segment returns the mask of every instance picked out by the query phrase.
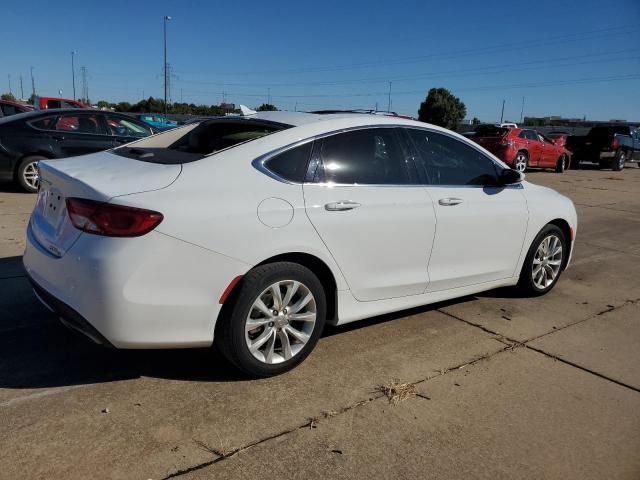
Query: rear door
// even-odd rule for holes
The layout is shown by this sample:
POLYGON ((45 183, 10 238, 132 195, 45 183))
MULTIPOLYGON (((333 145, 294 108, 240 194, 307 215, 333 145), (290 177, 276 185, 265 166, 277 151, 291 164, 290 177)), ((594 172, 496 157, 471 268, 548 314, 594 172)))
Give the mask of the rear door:
POLYGON ((538 136, 536 132, 532 130, 526 130, 525 135, 527 139, 527 148, 529 156, 529 165, 534 167, 539 166, 542 154, 542 144, 539 140, 538 136))
POLYGON ((418 164, 425 176, 428 184, 425 188, 432 200, 436 214, 437 227, 428 269, 430 281, 428 291, 439 291, 508 278, 514 275, 524 240, 528 219, 528 211, 521 185, 497 186, 497 177, 500 167, 492 160, 477 149, 453 136, 425 129, 407 128, 406 132, 416 147, 418 164))
POLYGON ((53 127, 54 132, 50 134, 53 141, 53 147, 59 157, 69 157, 87 154, 113 148, 115 144, 112 139, 107 133, 103 118, 101 114, 91 113, 79 113, 71 112, 58 116, 53 127))
POLYGON ((395 127, 378 128, 356 130, 333 135, 315 142, 312 164, 318 164, 314 182, 305 183, 303 187, 307 215, 341 270, 355 298, 360 301, 369 301, 424 293, 428 283, 427 267, 435 229, 434 209, 430 198, 418 181, 413 161, 395 127))

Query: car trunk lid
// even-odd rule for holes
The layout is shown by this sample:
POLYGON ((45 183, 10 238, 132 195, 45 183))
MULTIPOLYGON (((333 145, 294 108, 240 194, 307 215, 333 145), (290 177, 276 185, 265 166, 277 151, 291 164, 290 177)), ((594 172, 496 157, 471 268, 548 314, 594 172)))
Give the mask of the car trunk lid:
POLYGON ((62 258, 75 242, 82 232, 74 227, 70 220, 66 206, 66 198, 76 197, 98 201, 107 202, 115 197, 165 188, 175 181, 181 172, 181 165, 166 165, 144 162, 112 154, 108 151, 95 154, 61 160, 39 162, 40 186, 35 206, 30 221, 30 227, 34 237, 42 247, 55 256, 62 258))

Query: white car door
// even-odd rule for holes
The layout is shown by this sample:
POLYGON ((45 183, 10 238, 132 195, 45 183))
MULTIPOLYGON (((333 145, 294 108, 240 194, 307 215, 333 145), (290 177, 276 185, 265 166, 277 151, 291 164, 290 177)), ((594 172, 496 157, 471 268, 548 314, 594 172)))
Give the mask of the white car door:
POLYGON ((434 209, 430 197, 418 181, 414 165, 396 128, 378 128, 351 131, 329 136, 316 142, 313 161, 317 162, 316 181, 303 186, 307 215, 339 266, 355 298, 360 301, 369 301, 424 293, 428 283, 427 267, 435 229, 434 209))
POLYGON ((418 129, 405 129, 417 149, 417 165, 426 176, 428 185, 426 189, 434 202, 437 224, 436 233, 428 269, 430 278, 429 291, 438 291, 513 277, 522 250, 528 219, 528 211, 521 184, 497 186, 500 166, 476 148, 455 137, 440 132, 418 129))

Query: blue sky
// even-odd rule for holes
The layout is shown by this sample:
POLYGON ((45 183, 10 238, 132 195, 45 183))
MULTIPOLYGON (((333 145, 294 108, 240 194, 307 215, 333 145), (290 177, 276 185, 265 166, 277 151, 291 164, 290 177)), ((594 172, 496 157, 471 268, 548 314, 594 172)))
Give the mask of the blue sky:
POLYGON ((498 121, 503 98, 506 102, 505 119, 519 121, 523 95, 525 115, 558 115, 606 120, 616 118, 640 121, 640 0, 513 1, 330 1, 178 1, 114 0, 108 1, 5 1, 0 39, 0 92, 9 91, 8 74, 13 92, 20 94, 19 77, 23 77, 25 97, 31 93, 29 66, 33 66, 37 93, 55 96, 61 88, 65 97, 72 97, 71 50, 76 50, 76 93, 81 96, 80 66, 87 68, 90 98, 134 102, 145 96, 162 96, 162 15, 173 16, 168 25, 168 60, 174 72, 171 99, 199 103, 220 103, 224 91, 227 101, 256 107, 269 99, 281 109, 364 108, 387 108, 389 84, 391 80, 392 109, 414 116, 429 87, 447 87, 467 104, 468 118, 476 116, 485 121, 498 121))

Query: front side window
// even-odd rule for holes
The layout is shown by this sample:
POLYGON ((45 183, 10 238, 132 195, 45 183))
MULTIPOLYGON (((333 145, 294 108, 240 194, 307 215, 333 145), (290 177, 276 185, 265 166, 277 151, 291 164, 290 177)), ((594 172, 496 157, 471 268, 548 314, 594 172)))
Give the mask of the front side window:
POLYGON ((126 137, 145 137, 151 135, 152 133, 151 129, 129 120, 118 117, 108 116, 107 119, 107 124, 112 135, 126 137))
POLYGON ((401 145, 397 132, 394 128, 371 128, 334 135, 326 138, 322 141, 321 154, 322 166, 320 174, 322 176, 321 181, 342 184, 395 185, 412 184, 407 163, 407 158, 401 145))
POLYGON ((497 171, 495 163, 481 152, 457 139, 441 133, 426 130, 414 129, 406 129, 419 154, 417 160, 431 185, 497 185, 497 171))
POLYGON ((61 115, 56 121, 53 129, 57 131, 64 131, 91 134, 104 134, 106 133, 97 115, 79 115, 73 114, 71 115, 61 115))
POLYGON ((265 164, 268 169, 283 179, 293 182, 300 183, 304 182, 306 174, 312 146, 314 142, 307 143, 290 149, 269 159, 265 164))

